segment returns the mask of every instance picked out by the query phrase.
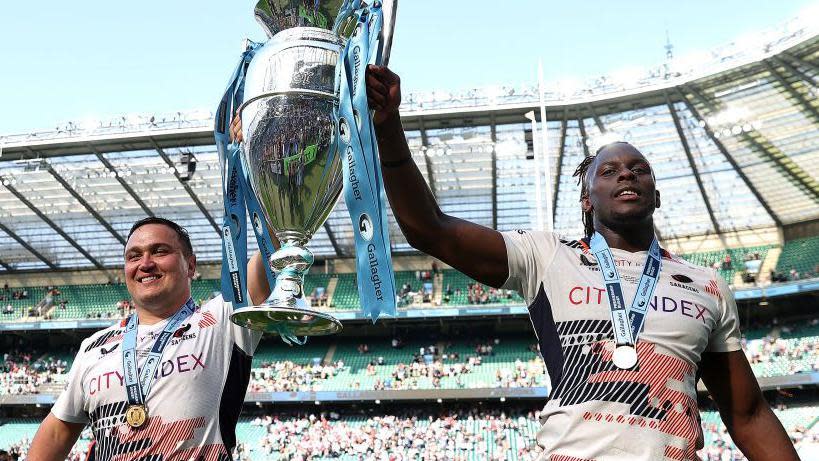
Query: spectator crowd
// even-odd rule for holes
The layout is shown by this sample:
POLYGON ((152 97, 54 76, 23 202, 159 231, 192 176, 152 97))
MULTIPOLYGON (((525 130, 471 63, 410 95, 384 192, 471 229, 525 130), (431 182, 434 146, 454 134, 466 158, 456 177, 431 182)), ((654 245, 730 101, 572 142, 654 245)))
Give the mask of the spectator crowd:
POLYGON ((39 393, 39 386, 46 383, 51 383, 55 378, 64 376, 68 369, 68 365, 66 361, 33 352, 14 350, 3 353, 3 361, 0 365, 0 395, 11 395, 34 394, 39 393))
MULTIPOLYGON (((539 426, 539 412, 521 405, 450 405, 436 409, 427 406, 403 407, 377 411, 347 407, 316 412, 300 410, 290 412, 262 413, 243 418, 237 429, 238 442, 232 458, 238 461, 273 460, 310 461, 341 459, 400 461, 418 460, 431 461, 505 460, 532 461, 542 454, 542 449, 537 446, 535 437, 539 426)), ((703 431, 706 446, 697 453, 702 461, 742 461, 746 459, 733 443, 724 425, 711 418, 704 418, 703 431)), ((788 434, 798 450, 819 444, 819 431, 799 423, 787 425, 788 434)), ((0 461, 25 461, 31 441, 28 437, 5 447, 0 447, 0 461)), ((89 444, 94 437, 87 426, 67 457, 67 461, 80 461, 85 459, 89 444)), ((777 404, 777 410, 786 410, 783 404, 777 404)))
MULTIPOLYGON (((544 365, 538 354, 537 346, 505 345, 498 339, 475 343, 468 348, 456 347, 451 343, 442 342, 419 348, 387 359, 380 352, 372 352, 368 344, 360 343, 356 348, 358 357, 337 353, 330 363, 317 358, 308 361, 288 360, 269 361, 253 367, 249 388, 249 392, 305 392, 327 390, 395 390, 479 388, 514 388, 542 386, 546 382, 544 365)), ((792 374, 819 371, 819 336, 815 332, 819 327, 819 319, 799 327, 807 329, 802 337, 794 333, 789 326, 776 327, 773 333, 758 339, 744 340, 743 344, 746 354, 756 373, 761 376, 792 374)), ((0 395, 36 394, 44 383, 64 383, 67 371, 67 362, 32 352, 21 352, 18 348, 5 353, 0 368, 0 395)), ((404 343, 398 338, 392 340, 392 349, 403 349, 404 343)))
POLYGON ((291 361, 277 361, 262 364, 261 368, 252 369, 248 392, 304 392, 321 390, 321 385, 330 378, 337 375, 344 366, 343 360, 328 364, 297 364, 291 361))
POLYGON ((421 409, 405 409, 395 414, 373 415, 342 415, 333 411, 317 414, 268 415, 255 418, 250 424, 264 430, 264 435, 256 442, 245 443, 237 450, 248 459, 259 459, 276 456, 280 459, 299 461, 340 458, 367 459, 397 461, 422 459, 427 460, 454 461, 474 459, 497 460, 534 460, 540 452, 534 442, 537 414, 531 411, 517 410, 506 412, 500 409, 483 410, 473 409, 443 411, 437 415, 421 409))

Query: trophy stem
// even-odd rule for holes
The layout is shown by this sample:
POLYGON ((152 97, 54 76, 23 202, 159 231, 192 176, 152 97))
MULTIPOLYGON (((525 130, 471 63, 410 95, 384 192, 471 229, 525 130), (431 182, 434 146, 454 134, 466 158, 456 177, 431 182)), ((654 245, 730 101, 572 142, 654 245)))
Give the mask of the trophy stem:
POLYGON ((332 334, 341 330, 341 323, 331 315, 311 309, 303 290, 304 275, 314 261, 313 254, 300 244, 307 238, 296 232, 284 232, 276 234, 283 246, 270 257, 271 268, 276 272, 275 286, 267 300, 260 306, 252 306, 236 309, 231 316, 232 322, 247 328, 284 335, 289 334, 297 336, 312 336, 332 334))
POLYGON ((270 258, 271 268, 277 273, 275 286, 272 291, 270 296, 265 303, 276 307, 309 308, 303 289, 304 276, 314 261, 314 256, 309 250, 299 244, 302 239, 298 239, 288 233, 282 233, 277 236, 282 244, 280 248, 270 258))

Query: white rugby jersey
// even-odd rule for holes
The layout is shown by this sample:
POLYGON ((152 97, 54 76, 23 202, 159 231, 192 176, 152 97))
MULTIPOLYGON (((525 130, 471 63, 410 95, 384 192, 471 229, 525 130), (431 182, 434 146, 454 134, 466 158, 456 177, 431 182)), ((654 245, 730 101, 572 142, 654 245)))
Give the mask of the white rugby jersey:
MULTIPOLYGON (((702 447, 702 434, 696 398, 696 373, 702 352, 727 352, 741 349, 736 305, 731 291, 715 270, 692 265, 662 250, 662 270, 637 346, 638 366, 631 370, 620 370, 612 364, 613 336, 607 297, 595 258, 584 241, 568 241, 548 232, 512 231, 503 233, 508 255, 509 277, 503 288, 518 290, 529 305, 529 313, 551 381, 550 398, 543 411, 537 441, 545 450, 542 461, 643 461, 696 459, 696 450, 702 447)), ((612 248, 627 305, 631 303, 648 252, 633 253, 612 248)))
MULTIPOLYGON (((125 321, 95 333, 83 342, 70 370, 67 388, 60 396, 51 411, 60 420, 76 423, 90 423, 97 442, 95 452, 97 461, 150 460, 154 461, 185 460, 220 461, 232 459, 230 453, 236 442, 235 429, 249 381, 252 355, 261 337, 260 333, 238 327, 230 321, 231 307, 219 296, 195 311, 176 331, 164 351, 146 402, 149 418, 143 427, 135 429, 126 424, 124 416, 127 400, 123 382, 122 343, 125 321)), ((166 319, 153 325, 139 325, 137 337, 138 364, 141 369, 155 340, 167 323, 166 319)))

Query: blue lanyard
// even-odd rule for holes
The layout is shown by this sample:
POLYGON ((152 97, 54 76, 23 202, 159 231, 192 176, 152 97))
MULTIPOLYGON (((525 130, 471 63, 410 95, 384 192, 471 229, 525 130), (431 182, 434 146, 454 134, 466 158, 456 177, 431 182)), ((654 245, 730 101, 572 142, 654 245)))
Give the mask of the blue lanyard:
POLYGON ((630 306, 626 306, 621 285, 621 280, 611 251, 604 237, 596 231, 590 240, 590 248, 596 259, 605 284, 614 334, 617 346, 629 346, 633 348, 636 343, 643 326, 650 300, 656 287, 662 264, 660 248, 656 238, 652 240, 635 295, 630 306))
POLYGON ((156 368, 161 360, 162 354, 178 326, 194 312, 196 306, 190 297, 187 302, 171 317, 151 349, 144 367, 138 372, 136 352, 137 338, 138 317, 135 313, 129 317, 124 334, 122 346, 122 355, 124 375, 124 380, 129 405, 143 405, 151 389, 156 368))

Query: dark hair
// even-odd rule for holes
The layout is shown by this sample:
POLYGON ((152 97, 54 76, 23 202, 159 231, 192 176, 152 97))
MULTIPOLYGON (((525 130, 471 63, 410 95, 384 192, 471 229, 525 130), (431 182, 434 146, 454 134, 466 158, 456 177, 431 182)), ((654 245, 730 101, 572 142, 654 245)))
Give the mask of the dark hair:
MULTIPOLYGON (((573 174, 581 188, 580 197, 581 201, 588 196, 589 192, 588 187, 587 174, 589 169, 598 155, 606 148, 618 144, 625 144, 635 149, 631 144, 625 141, 618 141, 606 144, 600 147, 596 150, 595 154, 585 157, 577 167, 573 174)), ((582 221, 586 238, 591 238, 595 231, 593 221, 593 212, 582 212, 582 221)))
POLYGON ((159 217, 146 217, 134 223, 129 232, 126 240, 129 240, 133 233, 138 229, 143 226, 151 224, 157 224, 166 226, 172 229, 177 235, 182 245, 183 254, 187 257, 193 255, 193 250, 189 235, 186 229, 173 221, 159 217))

